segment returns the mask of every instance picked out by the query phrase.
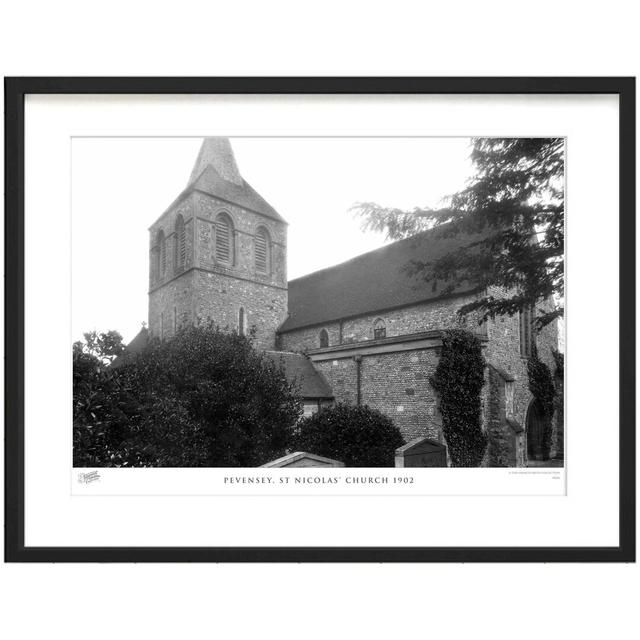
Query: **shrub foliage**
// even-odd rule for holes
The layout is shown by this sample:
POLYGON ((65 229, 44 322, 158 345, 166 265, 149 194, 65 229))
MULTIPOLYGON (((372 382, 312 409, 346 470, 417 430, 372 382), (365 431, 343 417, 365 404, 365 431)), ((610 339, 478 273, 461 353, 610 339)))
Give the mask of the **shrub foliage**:
POLYGON ((461 467, 478 467, 483 458, 487 443, 487 438, 481 427, 481 391, 484 384, 484 371, 486 364, 482 354, 480 340, 470 332, 462 329, 455 329, 444 332, 441 357, 435 372, 430 381, 439 396, 439 407, 442 415, 444 435, 447 443, 452 466, 461 467))
POLYGON ((99 358, 78 346, 74 350, 74 466, 257 466, 283 455, 289 448, 293 427, 302 412, 292 384, 287 381, 283 370, 254 349, 246 337, 222 332, 212 327, 186 327, 169 341, 152 341, 143 353, 117 368, 105 367, 99 358))
POLYGON ((298 424, 293 441, 293 451, 304 451, 342 461, 348 467, 393 467, 395 450, 404 444, 402 435, 391 419, 369 406, 353 406, 345 404, 337 404, 304 419, 298 424))

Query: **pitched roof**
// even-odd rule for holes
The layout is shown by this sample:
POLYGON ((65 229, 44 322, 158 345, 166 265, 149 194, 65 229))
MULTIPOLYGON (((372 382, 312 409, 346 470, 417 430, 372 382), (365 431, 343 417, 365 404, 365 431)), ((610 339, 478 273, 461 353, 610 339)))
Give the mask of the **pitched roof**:
POLYGON ((229 139, 224 137, 206 137, 203 141, 197 158, 191 173, 187 186, 191 185, 202 173, 207 166, 212 166, 220 177, 224 180, 238 185, 242 185, 243 180, 237 166, 231 145, 229 139))
POLYGON ((126 347, 125 352, 114 359, 110 365, 111 368, 116 368, 128 363, 133 360, 135 355, 141 353, 147 346, 149 339, 149 333, 147 327, 142 327, 138 333, 126 347))
POLYGON ((269 218, 286 224, 286 222, 275 209, 246 182, 239 171, 229 139, 220 137, 210 137, 204 139, 186 187, 158 219, 160 219, 178 203, 191 193, 197 191, 202 192, 263 215, 269 218))
POLYGON ((303 354, 289 352, 265 351, 266 357, 276 364, 282 364, 287 378, 290 382, 296 380, 299 386, 299 395, 303 398, 312 398, 316 399, 327 398, 332 398, 334 393, 322 374, 316 370, 310 360, 303 354))
POLYGON ((238 205, 242 207, 261 214, 276 221, 285 222, 278 212, 243 179, 239 183, 224 179, 217 171, 213 165, 209 164, 204 167, 199 175, 188 186, 181 196, 193 191, 200 191, 238 205))
MULTIPOLYGON (((447 283, 439 281, 435 283, 424 281, 424 274, 410 277, 403 268, 412 260, 430 261, 469 243, 474 237, 462 233, 446 238, 440 228, 426 231, 406 239, 398 241, 335 266, 318 271, 288 282, 288 305, 289 315, 278 331, 285 332, 307 326, 316 325, 345 318, 374 313, 383 310, 433 300, 443 296, 447 283)), ((478 288, 471 283, 461 283, 450 296, 470 292, 478 288)))
POLYGON ((294 452, 262 465, 262 467, 280 468, 285 467, 345 467, 343 462, 321 456, 307 452, 294 452))

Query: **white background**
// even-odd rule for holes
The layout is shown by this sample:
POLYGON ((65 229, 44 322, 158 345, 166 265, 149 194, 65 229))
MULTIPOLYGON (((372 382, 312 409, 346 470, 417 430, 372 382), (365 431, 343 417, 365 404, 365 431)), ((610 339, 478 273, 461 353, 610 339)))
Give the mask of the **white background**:
MULTIPOLYGON (((3 10, 0 48, 4 75, 348 75, 637 75, 637 21, 631 13, 631 2, 565 3, 542 1, 534 5, 509 2, 391 3, 323 2, 304 11, 302 3, 172 3, 170 13, 159 3, 114 2, 90 8, 86 3, 13 3, 11 11, 3 10)), ((640 572, 636 566, 580 565, 221 566, 98 566, 15 566, 2 566, 1 618, 11 638, 254 637, 298 637, 303 627, 306 637, 393 637, 422 634, 442 638, 483 637, 499 638, 632 637, 638 628, 637 607, 640 572)))

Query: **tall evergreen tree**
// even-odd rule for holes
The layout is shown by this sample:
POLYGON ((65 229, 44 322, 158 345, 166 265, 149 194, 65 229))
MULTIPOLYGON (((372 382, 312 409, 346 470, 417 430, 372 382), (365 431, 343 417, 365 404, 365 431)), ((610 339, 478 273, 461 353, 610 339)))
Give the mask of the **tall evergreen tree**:
POLYGON ((440 208, 417 207, 410 211, 385 207, 372 202, 356 203, 352 209, 362 218, 364 230, 384 231, 389 239, 398 240, 432 227, 444 237, 465 234, 455 251, 429 261, 429 255, 422 261, 414 261, 406 266, 410 274, 422 274, 426 280, 447 282, 444 293, 451 292, 462 282, 474 282, 480 287, 500 287, 506 295, 496 296, 489 293, 459 309, 462 315, 476 310, 484 320, 503 314, 512 315, 523 309, 534 307, 550 297, 557 303, 554 309, 537 309, 536 316, 539 328, 563 315, 564 278, 564 139, 558 138, 473 138, 471 155, 475 174, 461 191, 446 198, 440 208))

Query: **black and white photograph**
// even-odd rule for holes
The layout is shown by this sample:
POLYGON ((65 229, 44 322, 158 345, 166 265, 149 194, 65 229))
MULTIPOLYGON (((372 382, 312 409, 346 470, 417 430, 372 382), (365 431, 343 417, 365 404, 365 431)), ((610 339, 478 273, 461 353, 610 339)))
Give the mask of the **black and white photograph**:
POLYGON ((298 467, 425 468, 429 467, 562 468, 565 464, 564 386, 565 138, 554 137, 74 137, 71 142, 71 224, 73 403, 73 465, 80 481, 91 482, 88 468, 189 467, 281 468, 298 467))
POLYGON ((172 81, 134 81, 14 80, 17 130, 7 189, 16 217, 8 219, 9 278, 10 364, 25 377, 9 377, 8 417, 18 430, 8 432, 11 527, 8 539, 16 557, 230 561, 534 561, 627 558, 634 505, 630 502, 632 371, 629 295, 633 254, 629 197, 629 119, 625 81, 505 80, 384 82, 380 79, 172 81), (594 291, 607 299, 598 312, 594 291))

